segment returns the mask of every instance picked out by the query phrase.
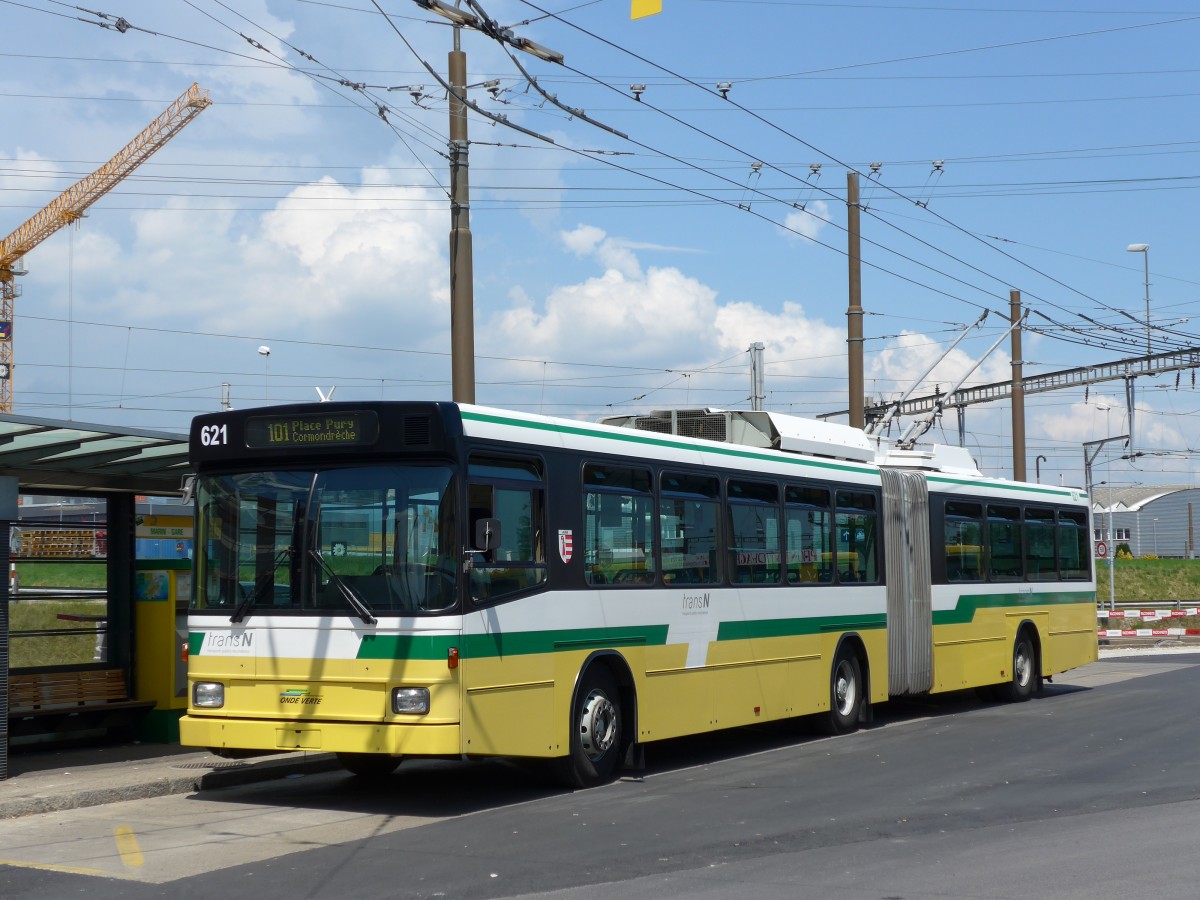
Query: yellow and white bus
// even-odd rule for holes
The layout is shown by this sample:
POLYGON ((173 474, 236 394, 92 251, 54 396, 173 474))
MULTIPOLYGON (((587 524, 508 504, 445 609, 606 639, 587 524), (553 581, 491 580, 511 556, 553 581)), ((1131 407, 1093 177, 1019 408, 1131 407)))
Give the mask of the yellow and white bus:
POLYGON ((1016 701, 1036 693, 1044 678, 1097 658, 1088 498, 1081 490, 984 478, 961 450, 887 451, 855 429, 762 412, 675 411, 593 424, 451 403, 369 402, 313 404, 224 412, 196 418, 189 443, 196 474, 195 578, 189 618, 189 708, 181 723, 182 742, 228 755, 289 750, 332 751, 358 775, 386 774, 405 756, 555 758, 576 787, 604 782, 622 766, 638 766, 646 743, 765 721, 811 716, 832 734, 851 731, 888 697, 975 688, 1016 701))

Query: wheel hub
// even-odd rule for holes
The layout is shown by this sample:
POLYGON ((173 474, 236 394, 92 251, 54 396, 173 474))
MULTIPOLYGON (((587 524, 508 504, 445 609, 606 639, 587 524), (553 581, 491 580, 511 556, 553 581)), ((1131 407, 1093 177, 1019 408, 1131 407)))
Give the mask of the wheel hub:
POLYGON ((579 725, 582 748, 589 758, 593 760, 599 759, 613 746, 617 732, 616 709, 610 699, 601 690, 593 690, 585 700, 579 725))
POLYGON ((1023 686, 1029 682, 1031 671, 1031 661, 1028 655, 1023 652, 1018 652, 1014 661, 1014 672, 1017 683, 1023 686))
POLYGON ((856 701, 856 686, 849 662, 843 662, 838 669, 834 689, 837 706, 840 713, 846 715, 853 709, 856 701))

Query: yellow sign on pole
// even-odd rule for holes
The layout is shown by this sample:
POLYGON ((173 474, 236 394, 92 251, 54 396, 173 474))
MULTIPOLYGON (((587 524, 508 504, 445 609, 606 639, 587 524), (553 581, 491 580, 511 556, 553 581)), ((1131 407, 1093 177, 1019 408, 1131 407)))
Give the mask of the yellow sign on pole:
POLYGON ((662 12, 662 0, 632 0, 631 13, 631 19, 636 19, 660 13, 662 12))

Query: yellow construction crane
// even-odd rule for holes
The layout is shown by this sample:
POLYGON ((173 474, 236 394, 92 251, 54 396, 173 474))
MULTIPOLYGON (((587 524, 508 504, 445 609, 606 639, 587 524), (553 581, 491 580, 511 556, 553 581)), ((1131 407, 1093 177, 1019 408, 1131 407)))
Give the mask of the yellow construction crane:
POLYGON ((20 293, 15 283, 15 276, 26 274, 21 264, 24 255, 62 227, 80 219, 88 208, 164 145, 212 102, 207 93, 195 83, 132 141, 103 166, 66 190, 48 205, 0 242, 0 413, 11 413, 13 393, 13 332, 14 300, 20 293))

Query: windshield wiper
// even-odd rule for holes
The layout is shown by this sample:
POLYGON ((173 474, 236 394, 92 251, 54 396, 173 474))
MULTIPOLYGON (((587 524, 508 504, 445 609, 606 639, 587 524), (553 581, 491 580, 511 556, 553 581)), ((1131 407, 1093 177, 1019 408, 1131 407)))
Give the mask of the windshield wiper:
MULTIPOLYGON (((274 589, 273 579, 264 579, 255 584, 254 589, 244 597, 231 616, 230 623, 238 623, 243 621, 252 606, 265 598, 268 588, 274 589)), ((271 570, 272 574, 291 556, 291 547, 283 547, 275 557, 271 570)))
POLYGON ((311 548, 307 551, 317 562, 322 570, 326 573, 355 613, 365 624, 372 625, 377 623, 377 619, 373 616, 370 609, 351 587, 343 581, 324 559, 320 552, 311 548))

